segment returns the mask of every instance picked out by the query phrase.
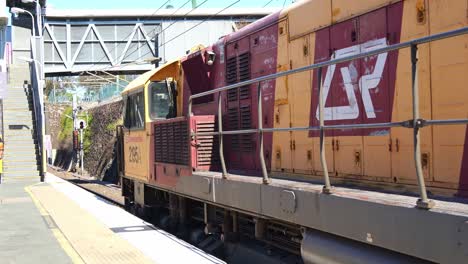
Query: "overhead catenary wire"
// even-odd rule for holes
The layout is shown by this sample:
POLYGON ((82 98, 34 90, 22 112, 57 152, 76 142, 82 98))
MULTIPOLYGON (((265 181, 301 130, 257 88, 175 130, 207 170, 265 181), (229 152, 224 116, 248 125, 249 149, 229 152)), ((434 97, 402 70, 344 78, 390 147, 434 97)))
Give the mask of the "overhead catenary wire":
MULTIPOLYGON (((204 1, 196 6, 196 7, 192 9, 183 15, 183 18, 185 18, 192 12, 207 2, 209 1, 207 0, 204 1)), ((160 34, 164 33, 165 31, 177 22, 178 21, 174 21, 161 31, 160 34)), ((124 59, 128 57, 138 51, 138 49, 134 51, 133 51, 124 57, 124 59)), ((148 52, 141 56, 135 60, 141 59, 144 55, 145 56, 150 53, 148 52)), ((150 39, 152 40, 151 41, 155 40, 155 37, 154 37, 150 39)), ((152 29, 154 30, 150 32, 152 33, 155 29, 152 29)), ((158 46, 158 48, 160 47, 162 46, 158 46)))
MULTIPOLYGON (((172 38, 162 44, 158 46, 158 48, 162 47, 178 38, 192 30, 200 25, 205 22, 211 19, 239 2, 241 1, 239 0, 237 0, 233 2, 219 11, 207 18, 203 20, 191 27, 172 38)), ((146 52, 146 53, 138 57, 136 60, 138 60, 150 54, 150 52, 146 52)))
POLYGON ((263 5, 263 9, 264 8, 274 1, 275 0, 270 0, 265 4, 263 5))
POLYGON ((214 14, 198 23, 186 30, 172 38, 159 46, 157 47, 161 47, 174 40, 186 33, 197 27, 203 23, 211 19, 220 13, 226 10, 241 1, 239 0, 237 0, 235 1, 226 7, 214 14))
MULTIPOLYGON (((261 7, 264 8, 271 4, 274 0, 267 0, 267 2, 261 7)), ((247 21, 253 17, 250 15, 249 15, 244 18, 242 18, 246 20, 244 21, 247 21)))

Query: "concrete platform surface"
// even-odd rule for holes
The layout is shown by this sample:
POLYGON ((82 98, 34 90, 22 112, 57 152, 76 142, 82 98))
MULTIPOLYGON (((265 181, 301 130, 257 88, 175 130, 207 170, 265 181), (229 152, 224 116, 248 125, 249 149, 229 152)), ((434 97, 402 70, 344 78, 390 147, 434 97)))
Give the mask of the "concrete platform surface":
POLYGON ((128 213, 124 210, 101 198, 55 176, 48 173, 43 184, 35 180, 7 180, 0 184, 0 263, 181 263, 225 263, 218 259, 162 230, 156 228, 150 224, 128 213))
POLYGON ((37 184, 39 181, 38 177, 26 179, 4 179, 0 185, 0 263, 6 264, 27 263, 73 263, 71 258, 65 252, 56 238, 48 223, 37 208, 33 200, 24 188, 30 185, 37 184))

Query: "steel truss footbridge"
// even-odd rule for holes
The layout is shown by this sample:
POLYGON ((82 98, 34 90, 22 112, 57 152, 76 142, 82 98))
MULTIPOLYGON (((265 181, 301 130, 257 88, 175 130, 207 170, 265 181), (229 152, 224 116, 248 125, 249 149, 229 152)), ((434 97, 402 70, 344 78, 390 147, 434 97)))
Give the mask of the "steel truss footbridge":
POLYGON ((273 10, 263 9, 229 9, 223 12, 215 9, 162 9, 156 12, 152 10, 113 11, 107 10, 51 10, 46 11, 43 32, 45 74, 60 74, 99 70, 126 72, 139 71, 145 71, 154 67, 150 61, 155 58, 160 58, 162 63, 184 55, 186 51, 198 44, 207 45, 215 42, 220 37, 237 30, 239 26, 269 14, 273 10))

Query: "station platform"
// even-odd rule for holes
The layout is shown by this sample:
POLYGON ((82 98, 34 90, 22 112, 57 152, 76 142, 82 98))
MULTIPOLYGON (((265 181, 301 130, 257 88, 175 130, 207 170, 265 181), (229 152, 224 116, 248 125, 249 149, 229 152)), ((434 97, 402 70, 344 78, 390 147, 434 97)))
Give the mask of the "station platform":
POLYGON ((48 173, 45 178, 45 182, 39 182, 39 178, 5 178, 0 185, 0 263, 162 263, 225 263, 221 260, 216 258, 162 230, 128 213, 121 208, 81 188, 48 173))

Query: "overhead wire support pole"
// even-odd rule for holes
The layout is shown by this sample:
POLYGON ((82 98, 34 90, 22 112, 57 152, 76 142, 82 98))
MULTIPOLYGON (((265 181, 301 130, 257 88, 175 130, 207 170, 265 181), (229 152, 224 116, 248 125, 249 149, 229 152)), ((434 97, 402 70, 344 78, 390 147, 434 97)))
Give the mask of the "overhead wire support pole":
POLYGON ((263 104, 262 106, 263 97, 261 83, 260 81, 257 88, 258 92, 258 102, 257 106, 258 120, 258 125, 257 130, 258 128, 259 150, 259 155, 261 166, 263 179, 263 183, 268 185, 271 181, 269 178, 265 160, 264 155, 264 146, 263 125, 263 117, 262 119, 263 113, 263 104))
POLYGON ((417 202, 417 208, 430 209, 435 205, 434 202, 428 199, 427 192, 425 184, 424 175, 422 167, 421 156, 420 130, 423 125, 423 120, 420 119, 419 100, 418 72, 417 61, 418 63, 418 48, 416 43, 410 46, 411 52, 412 76, 412 88, 413 122, 413 130, 414 152, 414 156, 416 172, 419 187, 420 191, 420 197, 417 202))
POLYGON ((322 75, 322 68, 318 68, 317 71, 318 72, 317 77, 317 81, 319 93, 319 112, 320 134, 320 156, 322 168, 323 169, 324 181, 323 193, 328 194, 332 193, 332 189, 329 176, 328 168, 326 160, 325 146, 324 115, 324 102, 323 98, 322 75))

